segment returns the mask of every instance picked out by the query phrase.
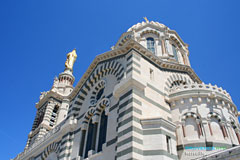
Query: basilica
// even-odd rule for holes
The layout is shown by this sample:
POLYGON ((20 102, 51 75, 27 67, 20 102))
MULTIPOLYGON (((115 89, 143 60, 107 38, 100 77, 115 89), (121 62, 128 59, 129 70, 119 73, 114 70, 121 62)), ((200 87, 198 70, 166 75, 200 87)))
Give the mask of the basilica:
POLYGON ((73 86, 75 80, 73 66, 77 57, 77 53, 75 49, 67 54, 67 59, 65 63, 65 69, 55 78, 51 89, 46 92, 41 92, 40 98, 36 105, 36 115, 24 150, 16 156, 13 160, 153 160, 228 159, 240 159, 240 127, 238 119, 239 113, 229 94, 220 87, 202 82, 190 65, 188 45, 180 37, 177 32, 158 22, 150 21, 145 17, 145 21, 136 24, 123 33, 115 45, 109 51, 99 55, 95 58, 80 80, 73 86))

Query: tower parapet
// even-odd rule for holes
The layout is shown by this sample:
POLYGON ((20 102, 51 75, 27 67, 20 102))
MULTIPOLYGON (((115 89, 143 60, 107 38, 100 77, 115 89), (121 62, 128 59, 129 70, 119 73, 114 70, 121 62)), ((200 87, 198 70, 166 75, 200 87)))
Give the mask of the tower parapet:
POLYGON ((225 149, 240 144, 240 127, 238 123, 238 112, 236 107, 227 91, 215 85, 207 84, 202 83, 202 84, 193 83, 189 84, 175 86, 169 89, 169 96, 165 99, 170 105, 172 111, 172 115, 173 121, 177 126, 176 133, 178 140, 177 145, 178 155, 183 159, 188 159, 190 155, 196 155, 197 158, 201 152, 202 155, 217 151, 217 150, 212 147, 218 147, 221 149, 225 149), (200 151, 197 148, 202 148, 200 151))
POLYGON ((58 79, 57 77, 55 78, 53 86, 51 90, 58 93, 59 94, 64 96, 68 96, 72 91, 74 87, 73 86, 73 85, 75 78, 73 75, 71 70, 66 68, 64 72, 60 73, 58 79))
POLYGON ((58 78, 56 77, 55 77, 53 86, 51 90, 60 94, 64 96, 68 96, 72 91, 74 87, 73 88, 73 84, 75 80, 75 78, 72 73, 73 73, 73 66, 75 62, 77 57, 76 50, 75 48, 73 51, 68 53, 67 55, 67 59, 65 63, 65 68, 64 72, 60 73, 58 78))

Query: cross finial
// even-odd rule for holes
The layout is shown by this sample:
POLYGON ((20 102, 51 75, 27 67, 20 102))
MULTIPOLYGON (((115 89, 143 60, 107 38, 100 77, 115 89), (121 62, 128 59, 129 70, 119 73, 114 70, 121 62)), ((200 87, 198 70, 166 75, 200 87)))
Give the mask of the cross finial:
POLYGON ((148 21, 147 17, 143 17, 147 24, 148 22, 149 24, 149 19, 148 21))

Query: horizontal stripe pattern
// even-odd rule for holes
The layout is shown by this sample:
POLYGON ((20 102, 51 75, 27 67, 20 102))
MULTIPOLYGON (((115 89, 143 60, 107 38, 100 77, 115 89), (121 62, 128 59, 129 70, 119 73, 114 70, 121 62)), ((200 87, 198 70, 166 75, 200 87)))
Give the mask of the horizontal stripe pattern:
POLYGON ((130 143, 134 142, 137 144, 142 145, 143 141, 140 137, 137 137, 131 134, 130 135, 126 137, 121 137, 132 131, 133 131, 133 126, 137 124, 132 124, 130 123, 135 122, 139 124, 140 126, 140 119, 137 117, 142 115, 142 111, 137 107, 142 105, 142 103, 140 101, 135 98, 133 94, 133 90, 130 90, 127 92, 119 98, 118 116, 117 121, 118 122, 117 129, 118 134, 117 149, 117 158, 118 158, 122 155, 124 155, 130 153, 132 153, 127 150, 125 151, 119 151, 119 149, 124 148, 125 145, 130 143), (130 127, 128 127, 128 124, 130 124, 130 127))
POLYGON ((170 114, 171 113, 170 109, 167 108, 161 105, 157 102, 156 102, 153 100, 140 93, 139 92, 134 90, 134 94, 135 94, 142 98, 148 102, 163 110, 170 114))

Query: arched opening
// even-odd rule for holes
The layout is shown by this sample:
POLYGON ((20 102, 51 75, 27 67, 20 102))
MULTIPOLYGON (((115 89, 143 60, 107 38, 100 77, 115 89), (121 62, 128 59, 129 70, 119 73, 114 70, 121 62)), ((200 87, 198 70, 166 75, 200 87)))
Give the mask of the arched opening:
POLYGON ((172 45, 173 54, 176 61, 178 62, 178 58, 176 46, 174 45, 172 45))
POLYGON ((97 150, 98 152, 102 151, 102 146, 106 141, 107 129, 108 117, 105 113, 105 111, 103 111, 101 115, 100 126, 98 127, 100 127, 98 139, 98 146, 97 150))
POLYGON ((239 145, 240 143, 240 134, 236 131, 237 127, 234 120, 233 119, 232 117, 231 119, 231 127, 229 128, 231 136, 232 136, 232 138, 236 140, 237 138, 239 145))
POLYGON ((210 122, 211 129, 214 137, 217 139, 221 140, 225 137, 223 137, 223 132, 221 127, 219 123, 219 120, 217 118, 213 117, 211 117, 210 122))
POLYGON ((147 41, 147 49, 151 51, 151 52, 155 54, 155 42, 153 38, 151 37, 150 37, 146 39, 147 41))
POLYGON ((59 108, 58 104, 57 106, 56 104, 52 112, 52 114, 50 120, 50 124, 49 124, 52 128, 56 123, 57 117, 59 108))
POLYGON ((89 122, 88 127, 87 140, 85 149, 85 153, 84 158, 87 158, 88 156, 88 151, 92 150, 91 149, 91 147, 93 136, 93 126, 94 126, 92 122, 92 118, 89 122))
POLYGON ((196 119, 192 117, 188 117, 187 119, 186 117, 185 124, 185 132, 187 139, 191 140, 195 140, 199 138, 198 132, 199 134, 198 127, 196 121, 196 119))
POLYGON ((57 155, 55 152, 50 153, 47 157, 46 160, 58 160, 57 155))

